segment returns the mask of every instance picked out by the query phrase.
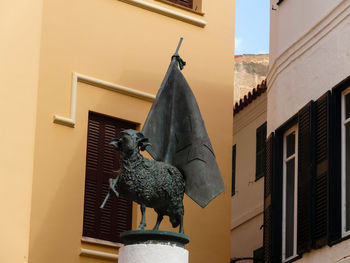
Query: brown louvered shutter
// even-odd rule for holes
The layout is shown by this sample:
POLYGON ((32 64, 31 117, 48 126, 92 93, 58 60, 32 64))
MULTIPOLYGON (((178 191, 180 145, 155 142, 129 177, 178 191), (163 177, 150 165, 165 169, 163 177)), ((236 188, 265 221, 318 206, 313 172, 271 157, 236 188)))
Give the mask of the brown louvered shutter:
POLYGON ((315 104, 315 152, 316 172, 314 182, 314 219, 314 233, 313 238, 314 242, 313 247, 318 248, 327 244, 328 203, 328 184, 329 150, 329 134, 328 130, 329 124, 329 101, 330 95, 328 91, 327 93, 318 99, 315 104))
POLYGON ((273 184, 272 186, 273 166, 273 154, 274 136, 273 132, 266 141, 266 169, 264 185, 264 229, 263 236, 264 258, 264 262, 267 263, 274 262, 272 261, 273 255, 272 232, 272 214, 271 195, 273 184))
POLYGON ((313 147, 313 102, 310 102, 298 112, 298 118, 298 216, 297 214, 298 221, 297 234, 298 232, 297 245, 297 250, 298 254, 310 251, 312 244, 312 190, 313 168, 313 161, 312 157, 313 147))
POLYGON ((106 204, 104 209, 99 208, 105 197, 108 191, 109 186, 108 181, 110 177, 115 177, 114 171, 119 170, 119 153, 114 150, 109 144, 110 140, 118 135, 121 130, 126 129, 136 129, 135 124, 123 121, 92 112, 89 112, 86 168, 84 208, 83 236, 115 242, 120 242, 120 233, 131 229, 131 222, 132 202, 121 197, 117 200, 112 197, 106 204))
POLYGON ((182 6, 187 7, 192 9, 193 7, 193 0, 169 0, 167 1, 172 2, 178 4, 182 6))

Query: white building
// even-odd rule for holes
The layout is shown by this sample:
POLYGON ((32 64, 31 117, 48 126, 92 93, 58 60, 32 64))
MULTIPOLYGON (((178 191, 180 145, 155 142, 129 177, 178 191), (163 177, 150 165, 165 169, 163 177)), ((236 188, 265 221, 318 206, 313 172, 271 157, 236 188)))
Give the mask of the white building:
POLYGON ((267 97, 267 170, 265 179, 264 208, 264 240, 265 262, 350 262, 350 186, 350 93, 350 0, 271 0, 270 57, 270 67, 267 79, 268 84, 267 97))

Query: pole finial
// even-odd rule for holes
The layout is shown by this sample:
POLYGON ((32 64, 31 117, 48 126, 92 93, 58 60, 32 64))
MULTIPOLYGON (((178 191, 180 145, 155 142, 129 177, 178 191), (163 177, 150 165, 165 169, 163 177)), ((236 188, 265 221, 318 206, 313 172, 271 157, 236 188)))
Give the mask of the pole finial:
POLYGON ((175 59, 176 59, 179 65, 180 70, 184 69, 183 68, 186 64, 186 62, 182 60, 178 54, 178 52, 181 46, 183 39, 183 37, 181 37, 178 44, 177 48, 173 56, 172 55, 172 60, 175 59))
POLYGON ((177 56, 178 54, 178 52, 181 46, 183 40, 183 36, 182 38, 181 36, 176 50, 174 56, 177 56))

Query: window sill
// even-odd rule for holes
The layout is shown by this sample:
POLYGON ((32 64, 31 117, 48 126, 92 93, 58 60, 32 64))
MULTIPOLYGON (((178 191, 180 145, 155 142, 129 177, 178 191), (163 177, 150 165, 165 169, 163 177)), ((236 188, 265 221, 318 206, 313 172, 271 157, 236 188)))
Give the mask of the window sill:
POLYGON ((329 242, 328 241, 328 246, 330 246, 330 247, 342 242, 346 240, 349 240, 350 239, 350 235, 348 235, 346 236, 340 237, 339 239, 329 242))
POLYGON ((297 255, 293 256, 285 260, 282 260, 283 263, 290 263, 295 261, 301 259, 301 256, 300 255, 297 255))
POLYGON ((144 0, 117 0, 137 7, 166 16, 177 20, 197 26, 203 28, 205 27, 207 23, 203 20, 174 10, 161 6, 155 4, 144 0))
POLYGON ((81 248, 80 251, 80 256, 92 258, 94 258, 111 261, 115 262, 118 260, 119 256, 118 254, 109 253, 107 252, 103 252, 96 250, 81 248))
POLYGON ((99 245, 111 247, 118 248, 122 247, 124 245, 121 243, 114 242, 98 239, 97 239, 89 237, 85 237, 83 236, 81 240, 84 243, 94 244, 99 245))
POLYGON ((186 7, 183 6, 175 3, 170 2, 166 0, 154 0, 156 1, 168 4, 169 5, 182 9, 196 14, 199 15, 204 16, 205 14, 203 12, 199 11, 186 7))
POLYGON ((259 181, 260 179, 264 177, 264 175, 256 177, 255 182, 259 181))

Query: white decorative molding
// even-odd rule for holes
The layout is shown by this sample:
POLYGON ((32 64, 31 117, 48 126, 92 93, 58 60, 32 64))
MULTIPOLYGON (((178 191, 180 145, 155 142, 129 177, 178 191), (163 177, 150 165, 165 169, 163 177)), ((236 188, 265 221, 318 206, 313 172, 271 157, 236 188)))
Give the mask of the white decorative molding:
POLYGON ((248 211, 244 213, 240 216, 231 220, 231 230, 235 229, 236 228, 250 220, 259 215, 263 213, 264 205, 262 201, 261 203, 254 207, 248 211))
POLYGON ((144 100, 148 101, 153 102, 155 98, 155 95, 133 89, 116 84, 101 80, 91 77, 77 73, 73 73, 72 82, 71 105, 71 109, 70 118, 54 115, 54 123, 64 125, 70 127, 74 127, 76 123, 76 114, 77 92, 77 83, 80 82, 88 84, 115 92, 134 97, 144 100))
POLYGON ((289 66, 297 59, 314 46, 320 41, 350 15, 350 1, 346 0, 343 1, 330 12, 320 21, 305 34, 292 44, 283 52, 276 58, 271 66, 267 76, 267 81, 268 85, 267 93, 269 91, 279 74, 283 71, 289 66))
POLYGON ((144 9, 150 11, 170 17, 176 19, 181 20, 181 21, 195 25, 195 26, 204 27, 206 26, 206 22, 203 20, 195 18, 177 11, 174 11, 170 9, 154 4, 141 0, 118 0, 144 9))
POLYGON ((81 248, 80 251, 80 256, 83 256, 96 258, 108 260, 114 261, 118 260, 119 257, 118 254, 109 253, 107 252, 103 252, 96 250, 81 248))

